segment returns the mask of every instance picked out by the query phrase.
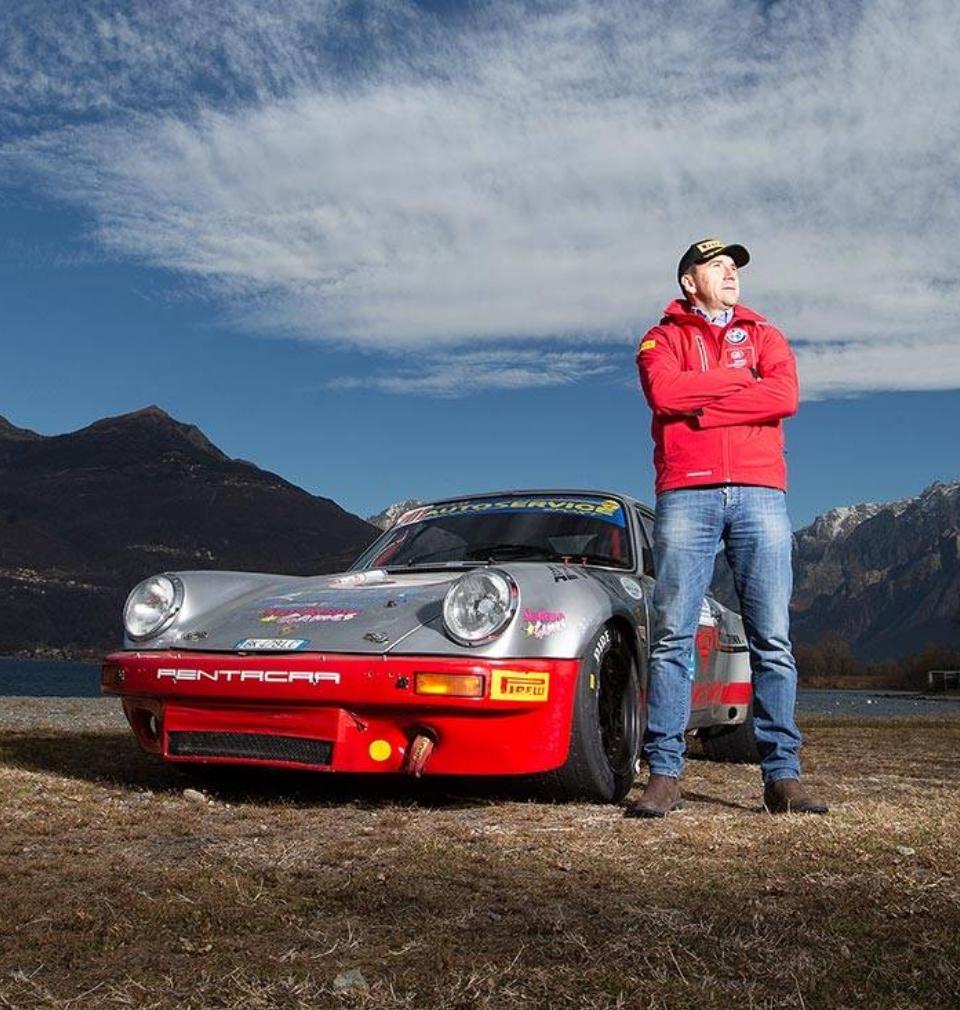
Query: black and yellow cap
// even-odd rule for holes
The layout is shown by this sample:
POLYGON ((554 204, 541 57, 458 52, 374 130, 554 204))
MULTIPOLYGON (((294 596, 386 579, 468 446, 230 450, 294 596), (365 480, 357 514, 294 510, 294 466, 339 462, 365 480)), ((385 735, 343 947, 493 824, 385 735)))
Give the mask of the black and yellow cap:
POLYGON ((736 244, 727 244, 718 238, 705 238, 691 245, 682 256, 678 266, 677 277, 678 281, 692 266, 706 262, 720 255, 729 255, 738 268, 745 266, 750 260, 749 252, 744 246, 736 244))

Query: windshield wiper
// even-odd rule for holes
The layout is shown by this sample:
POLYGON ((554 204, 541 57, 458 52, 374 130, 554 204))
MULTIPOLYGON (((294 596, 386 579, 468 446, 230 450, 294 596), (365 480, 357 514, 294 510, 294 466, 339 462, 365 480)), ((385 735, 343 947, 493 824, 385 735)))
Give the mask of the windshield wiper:
POLYGON ((511 557, 520 558, 534 558, 538 560, 556 560, 556 554, 543 548, 528 544, 500 543, 472 549, 466 556, 470 558, 480 558, 492 561, 496 559, 504 560, 511 557))
POLYGON ((439 569, 469 567, 478 567, 484 563, 477 560, 449 560, 447 561, 419 561, 406 563, 390 564, 384 566, 386 571, 391 571, 411 569, 439 569))
POLYGON ((586 565, 590 564, 628 569, 628 563, 608 555, 586 552, 575 552, 563 553, 527 544, 498 544, 472 550, 467 557, 481 557, 489 561, 515 559, 526 559, 586 565))
POLYGON ((558 555, 556 560, 567 560, 573 563, 600 565, 606 567, 622 568, 626 570, 630 567, 627 562, 607 555, 586 553, 579 553, 568 555, 558 555))

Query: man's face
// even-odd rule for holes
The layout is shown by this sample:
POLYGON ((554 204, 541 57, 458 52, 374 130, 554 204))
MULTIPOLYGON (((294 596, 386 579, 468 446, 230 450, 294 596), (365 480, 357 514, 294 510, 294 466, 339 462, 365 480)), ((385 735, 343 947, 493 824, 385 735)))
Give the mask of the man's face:
POLYGON ((684 278, 683 286, 691 303, 708 311, 720 311, 733 306, 739 301, 739 282, 738 269, 729 255, 722 254, 704 263, 695 265, 684 278))

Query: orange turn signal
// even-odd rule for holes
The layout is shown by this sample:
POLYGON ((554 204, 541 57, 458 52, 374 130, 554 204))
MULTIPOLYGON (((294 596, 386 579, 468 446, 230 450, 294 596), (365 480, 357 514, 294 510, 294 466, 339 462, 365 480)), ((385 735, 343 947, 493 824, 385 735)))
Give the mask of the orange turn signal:
POLYGON ((111 664, 103 664, 101 668, 101 689, 109 689, 118 687, 124 681, 124 675, 122 670, 119 666, 111 664))
POLYGON ((455 697, 470 697, 479 698, 484 696, 484 678, 480 675, 433 673, 416 673, 414 690, 416 694, 455 697))

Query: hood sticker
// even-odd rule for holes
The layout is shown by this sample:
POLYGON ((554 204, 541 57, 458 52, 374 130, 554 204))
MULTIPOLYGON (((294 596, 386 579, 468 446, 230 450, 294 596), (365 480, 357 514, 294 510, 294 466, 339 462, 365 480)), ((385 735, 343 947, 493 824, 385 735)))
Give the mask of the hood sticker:
POLYGON ((541 639, 563 630, 566 625, 566 613, 525 608, 523 612, 524 629, 526 636, 541 639))
POLYGON ((283 625, 288 625, 330 622, 342 622, 351 620, 360 614, 362 610, 319 606, 285 606, 272 606, 260 612, 259 619, 260 623, 267 623, 278 622, 283 625))

